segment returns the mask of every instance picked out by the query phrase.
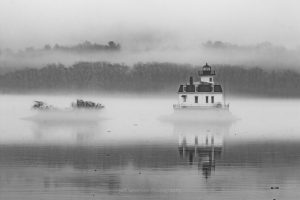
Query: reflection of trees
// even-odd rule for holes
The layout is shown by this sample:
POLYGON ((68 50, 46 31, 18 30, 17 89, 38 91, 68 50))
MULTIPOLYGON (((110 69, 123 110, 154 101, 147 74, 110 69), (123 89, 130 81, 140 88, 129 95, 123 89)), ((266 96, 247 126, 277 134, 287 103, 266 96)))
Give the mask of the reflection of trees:
POLYGON ((115 174, 107 173, 102 173, 100 174, 96 171, 93 172, 93 174, 87 176, 83 176, 79 174, 75 174, 74 176, 66 177, 55 177, 54 181, 53 182, 56 187, 65 187, 63 186, 67 185, 70 187, 83 188, 85 192, 90 193, 91 189, 98 189, 98 192, 107 191, 111 194, 118 192, 120 188, 120 179, 119 175, 115 174))
POLYGON ((97 121, 86 121, 82 122, 78 121, 75 122, 71 121, 53 121, 49 120, 51 121, 35 121, 35 123, 33 128, 33 132, 36 140, 40 142, 42 141, 45 142, 50 139, 50 144, 51 142, 51 136, 54 135, 54 136, 58 133, 63 134, 61 135, 67 136, 68 140, 67 143, 72 143, 72 139, 74 142, 78 144, 82 144, 87 143, 92 140, 96 132, 98 132, 100 129, 99 125, 97 121))

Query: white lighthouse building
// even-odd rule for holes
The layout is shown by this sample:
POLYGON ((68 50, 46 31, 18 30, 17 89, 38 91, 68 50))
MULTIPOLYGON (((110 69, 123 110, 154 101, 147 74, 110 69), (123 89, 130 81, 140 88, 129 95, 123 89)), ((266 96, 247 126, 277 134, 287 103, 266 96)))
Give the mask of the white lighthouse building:
POLYGON ((200 79, 199 81, 194 81, 192 77, 190 77, 189 83, 183 84, 179 86, 178 95, 178 103, 173 106, 175 110, 190 109, 223 109, 228 110, 229 106, 225 104, 225 99, 223 89, 221 85, 214 82, 215 71, 212 71, 210 66, 206 63, 207 64, 202 67, 202 71, 198 72, 200 79))

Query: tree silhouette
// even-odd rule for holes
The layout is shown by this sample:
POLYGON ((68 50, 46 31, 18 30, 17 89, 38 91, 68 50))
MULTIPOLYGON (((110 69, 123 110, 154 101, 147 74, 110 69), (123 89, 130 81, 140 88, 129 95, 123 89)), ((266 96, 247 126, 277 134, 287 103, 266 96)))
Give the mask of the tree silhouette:
MULTIPOLYGON (((202 67, 185 64, 165 63, 152 62, 148 63, 136 63, 131 67, 123 64, 104 62, 79 62, 69 67, 59 64, 50 64, 40 69, 32 68, 28 68, 0 75, 0 92, 23 92, 46 91, 71 91, 126 92, 144 93, 149 92, 162 92, 170 94, 174 94, 178 89, 179 84, 185 83, 192 74, 197 82, 197 72, 202 67)), ((257 67, 253 68, 245 68, 237 66, 230 66, 218 65, 216 68, 216 76, 215 80, 225 86, 225 92, 233 94, 244 95, 279 96, 300 96, 300 74, 292 70, 271 70, 267 71, 257 67)))

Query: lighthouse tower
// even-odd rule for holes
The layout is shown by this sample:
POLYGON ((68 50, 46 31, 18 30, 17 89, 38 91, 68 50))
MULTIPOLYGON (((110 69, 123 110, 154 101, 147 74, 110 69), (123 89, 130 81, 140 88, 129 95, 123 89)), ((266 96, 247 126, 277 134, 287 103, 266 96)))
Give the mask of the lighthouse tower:
POLYGON ((216 75, 215 71, 212 71, 212 68, 206 63, 202 68, 202 70, 198 72, 199 77, 199 81, 194 81, 192 76, 190 77, 189 82, 185 84, 179 85, 178 96, 178 103, 173 106, 175 110, 182 109, 228 109, 228 105, 225 104, 224 93, 221 85, 214 82, 214 76, 216 75))
POLYGON ((204 82, 214 84, 214 77, 216 74, 214 73, 216 72, 211 70, 211 66, 210 66, 206 63, 202 68, 202 73, 200 70, 198 73, 200 77, 200 82, 204 82))

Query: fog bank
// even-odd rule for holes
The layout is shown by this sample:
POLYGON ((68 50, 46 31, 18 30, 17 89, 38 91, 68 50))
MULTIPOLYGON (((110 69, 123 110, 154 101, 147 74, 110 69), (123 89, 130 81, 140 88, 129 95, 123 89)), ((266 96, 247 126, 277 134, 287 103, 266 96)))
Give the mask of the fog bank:
POLYGON ((258 66, 265 69, 294 69, 298 70, 300 65, 300 49, 291 49, 281 46, 277 46, 267 42, 250 45, 241 45, 218 41, 210 41, 199 43, 187 44, 172 42, 165 40, 144 38, 144 40, 136 43, 121 43, 119 51, 103 50, 93 50, 85 49, 78 51, 70 49, 58 49, 53 45, 49 45, 41 48, 29 48, 16 52, 6 50, 2 50, 0 57, 0 69, 5 72, 26 67, 40 68, 50 63, 60 63, 69 66, 80 61, 93 62, 104 61, 118 63, 123 63, 131 66, 139 62, 161 62, 184 63, 198 65, 208 62, 214 65, 237 65, 245 67, 254 67, 258 66), (49 46, 52 49, 44 49, 49 46))

